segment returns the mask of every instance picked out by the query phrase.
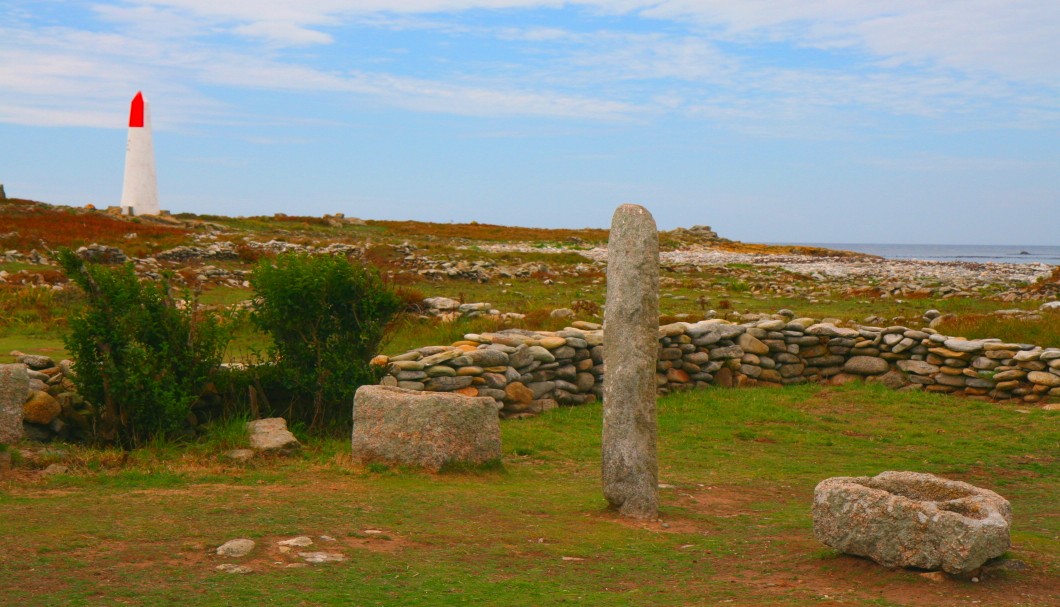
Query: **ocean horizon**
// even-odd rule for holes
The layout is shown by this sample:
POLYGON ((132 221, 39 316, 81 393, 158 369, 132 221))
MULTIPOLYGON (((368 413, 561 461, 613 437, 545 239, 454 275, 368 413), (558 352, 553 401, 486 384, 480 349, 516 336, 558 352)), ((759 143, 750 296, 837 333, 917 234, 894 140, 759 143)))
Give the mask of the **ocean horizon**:
POLYGON ((980 263, 985 262, 1060 265, 1060 246, 1046 245, 952 245, 930 244, 882 244, 860 243, 782 243, 791 245, 820 247, 866 253, 890 259, 899 259, 980 263))

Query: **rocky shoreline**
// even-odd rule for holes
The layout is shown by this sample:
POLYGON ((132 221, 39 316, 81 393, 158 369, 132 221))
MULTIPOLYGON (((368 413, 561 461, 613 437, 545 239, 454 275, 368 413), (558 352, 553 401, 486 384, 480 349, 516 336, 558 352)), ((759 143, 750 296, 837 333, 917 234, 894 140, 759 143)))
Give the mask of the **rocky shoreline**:
MULTIPOLYGON (((756 254, 732 252, 717 248, 693 247, 660 253, 660 264, 673 268, 692 267, 705 268, 738 264, 778 268, 822 279, 860 279, 864 278, 953 281, 971 281, 982 284, 1030 283, 1049 276, 1057 266, 1039 263, 1035 264, 890 259, 869 255, 838 254, 833 256, 782 254, 756 254)), ((498 253, 578 253, 595 262, 605 263, 607 259, 607 247, 596 247, 588 249, 574 249, 559 247, 539 247, 524 243, 481 245, 482 250, 498 253)))

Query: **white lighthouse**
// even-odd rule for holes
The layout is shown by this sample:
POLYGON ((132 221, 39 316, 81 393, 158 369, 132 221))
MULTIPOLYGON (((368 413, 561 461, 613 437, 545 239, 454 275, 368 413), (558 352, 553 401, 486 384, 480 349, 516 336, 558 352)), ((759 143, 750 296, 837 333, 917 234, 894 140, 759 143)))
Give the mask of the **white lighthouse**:
POLYGON ((132 100, 130 112, 123 189, 120 203, 123 213, 131 215, 158 215, 160 210, 158 196, 149 107, 148 103, 140 91, 132 100))

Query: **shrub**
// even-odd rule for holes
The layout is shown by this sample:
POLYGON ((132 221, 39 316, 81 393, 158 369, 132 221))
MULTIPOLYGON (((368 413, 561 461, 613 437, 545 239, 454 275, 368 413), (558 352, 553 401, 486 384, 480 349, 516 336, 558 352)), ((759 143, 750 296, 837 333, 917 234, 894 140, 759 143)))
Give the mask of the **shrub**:
POLYGON ((272 338, 272 354, 279 379, 292 398, 290 410, 296 421, 308 422, 311 430, 318 432, 337 423, 346 426, 349 422, 349 405, 358 386, 378 381, 380 371, 368 363, 377 354, 388 323, 404 304, 383 282, 375 269, 352 263, 343 257, 291 253, 264 260, 256 267, 250 281, 259 298, 250 319, 272 338))
MULTIPOLYGON (((70 279, 85 292, 85 304, 68 318, 69 332, 64 339, 67 348, 77 362, 77 384, 82 395, 96 406, 96 438, 131 448, 153 439, 170 437, 186 428, 189 414, 209 376, 219 363, 226 344, 226 335, 216 317, 197 311, 193 301, 181 305, 173 298, 168 276, 156 281, 139 281, 131 263, 115 267, 87 263, 66 248, 57 254, 58 261, 70 279)), ((185 301, 191 301, 185 290, 185 301)))

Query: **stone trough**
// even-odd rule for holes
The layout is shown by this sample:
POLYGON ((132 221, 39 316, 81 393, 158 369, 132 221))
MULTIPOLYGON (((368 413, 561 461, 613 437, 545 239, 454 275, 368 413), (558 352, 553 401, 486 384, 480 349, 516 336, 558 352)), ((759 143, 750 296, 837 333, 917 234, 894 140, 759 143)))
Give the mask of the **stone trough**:
POLYGON ((502 458, 501 442, 497 402, 493 398, 461 396, 457 394, 413 391, 395 387, 365 385, 359 388, 355 394, 353 412, 352 455, 355 460, 365 464, 374 463, 422 468, 436 472, 455 464, 482 465, 502 458))
POLYGON ((813 507, 814 532, 818 540, 845 553, 867 557, 886 567, 911 567, 957 574, 971 572, 987 561, 1004 553, 1010 545, 1011 508, 1009 502, 996 493, 963 482, 944 479, 930 474, 890 471, 871 477, 835 477, 824 480, 816 486, 813 507))

